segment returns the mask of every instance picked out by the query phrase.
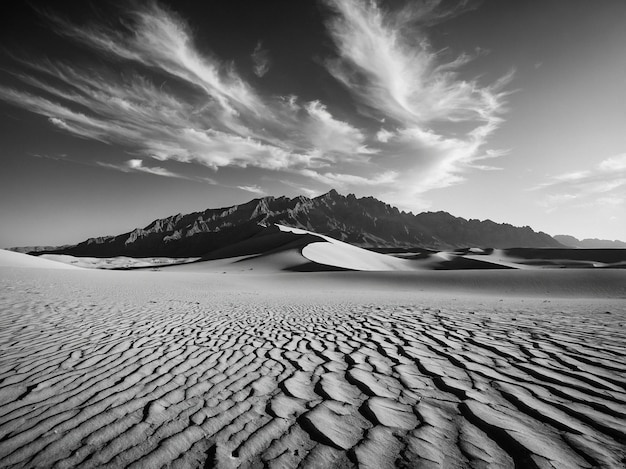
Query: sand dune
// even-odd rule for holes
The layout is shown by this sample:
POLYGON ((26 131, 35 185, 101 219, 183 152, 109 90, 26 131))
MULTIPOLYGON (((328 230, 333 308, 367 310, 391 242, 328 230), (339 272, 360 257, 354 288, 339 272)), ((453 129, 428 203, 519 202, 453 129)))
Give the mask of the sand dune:
POLYGON ((188 263, 197 261, 201 258, 166 258, 162 257, 140 258, 134 258, 122 256, 109 258, 77 257, 68 255, 56 254, 45 254, 38 257, 40 258, 84 268, 108 269, 112 270, 116 269, 121 270, 143 268, 157 268, 169 265, 175 265, 188 263))
POLYGON ((135 269, 139 268, 160 269, 175 265, 174 270, 215 272, 220 271, 240 272, 245 271, 329 271, 333 270, 382 271, 477 270, 511 269, 526 270, 546 270, 558 268, 572 268, 617 269, 626 266, 626 250, 526 249, 480 249, 476 248, 446 252, 433 252, 425 251, 415 252, 381 253, 357 247, 317 233, 280 225, 271 225, 247 239, 213 251, 201 258, 145 258, 137 259, 125 257, 102 258, 76 257, 65 255, 42 255, 43 258, 81 267, 104 269, 135 269))
POLYGON ((352 270, 367 271, 410 270, 416 270, 421 267, 415 262, 410 260, 401 259, 369 251, 343 243, 318 242, 309 244, 302 249, 302 255, 313 262, 320 264, 333 266, 352 270))
POLYGON ((471 252, 462 254, 464 258, 487 262, 500 265, 519 269, 558 268, 626 268, 626 250, 622 249, 534 249, 513 248, 515 249, 496 249, 481 253, 471 252))
POLYGON ((0 280, 0 459, 3 467, 176 467, 180 468, 289 467, 473 467, 534 468, 623 467, 626 450, 626 316, 624 271, 499 271, 254 273, 229 271, 227 275, 206 272, 63 270, 1 267, 0 280), (593 274, 605 275, 592 290, 581 288, 593 274), (507 293, 507 282, 527 286, 507 293), (560 293, 546 295, 541 282, 560 293))
POLYGON ((626 250, 526 249, 480 249, 476 248, 446 252, 401 252, 393 254, 385 254, 357 247, 323 235, 301 229, 276 224, 266 227, 249 238, 210 252, 202 258, 143 258, 137 259, 126 257, 98 258, 45 254, 42 258, 81 267, 104 269, 159 269, 171 266, 195 264, 174 270, 215 272, 220 270, 233 271, 327 271, 332 270, 385 271, 464 270, 514 269, 523 270, 541 270, 559 268, 623 268, 626 264, 626 250))

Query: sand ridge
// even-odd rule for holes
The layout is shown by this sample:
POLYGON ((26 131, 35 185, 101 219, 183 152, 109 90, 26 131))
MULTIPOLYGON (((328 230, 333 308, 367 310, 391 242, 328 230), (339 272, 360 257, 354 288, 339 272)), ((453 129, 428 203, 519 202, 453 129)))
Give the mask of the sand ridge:
POLYGON ((528 297, 510 301, 488 296, 432 295, 386 286, 379 291, 339 286, 340 272, 332 273, 336 294, 313 283, 298 286, 271 276, 203 274, 157 272, 63 271, 4 268, 0 277, 0 459, 4 467, 443 467, 622 467, 626 451, 626 314, 622 300, 550 300, 528 297))

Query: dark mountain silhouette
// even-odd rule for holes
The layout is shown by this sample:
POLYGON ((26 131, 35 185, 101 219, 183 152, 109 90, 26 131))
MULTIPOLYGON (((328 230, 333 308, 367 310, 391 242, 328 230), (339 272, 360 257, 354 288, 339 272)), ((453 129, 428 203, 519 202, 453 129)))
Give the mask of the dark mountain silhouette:
POLYGON ((593 238, 589 238, 581 240, 569 235, 557 235, 553 238, 562 244, 568 247, 578 248, 595 249, 617 248, 622 249, 626 248, 626 242, 615 240, 608 240, 593 238))
POLYGON ((64 245, 60 246, 28 246, 12 247, 7 249, 14 252, 34 254, 39 253, 43 251, 48 252, 52 251, 56 251, 68 248, 73 247, 73 245, 64 245))
POLYGON ((146 226, 121 235, 92 238, 76 245, 36 253, 60 253, 78 256, 108 257, 122 255, 136 257, 162 256, 175 257, 207 256, 211 253, 260 234, 269 225, 280 224, 304 229, 329 236, 358 246, 372 248, 404 248, 452 249, 470 247, 564 247, 546 233, 536 232, 529 227, 515 227, 511 225, 455 217, 445 212, 413 214, 401 211, 372 197, 357 198, 353 195, 344 196, 332 191, 312 199, 302 196, 291 199, 284 197, 267 197, 253 200, 245 204, 159 219, 146 226))

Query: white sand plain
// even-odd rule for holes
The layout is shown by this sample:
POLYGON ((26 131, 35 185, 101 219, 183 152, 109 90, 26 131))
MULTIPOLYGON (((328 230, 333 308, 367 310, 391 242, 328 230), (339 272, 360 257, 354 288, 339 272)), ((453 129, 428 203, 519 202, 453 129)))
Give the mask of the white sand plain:
MULTIPOLYGON (((261 256, 211 261, 150 271, 113 271, 73 268, 46 260, 0 250, 0 467, 223 468, 250 467, 477 468, 624 468, 626 453, 626 270, 526 270, 343 272, 284 272, 279 269, 304 263, 301 251, 288 249, 261 256)), ((319 246, 307 254, 351 261, 344 251, 319 246)))

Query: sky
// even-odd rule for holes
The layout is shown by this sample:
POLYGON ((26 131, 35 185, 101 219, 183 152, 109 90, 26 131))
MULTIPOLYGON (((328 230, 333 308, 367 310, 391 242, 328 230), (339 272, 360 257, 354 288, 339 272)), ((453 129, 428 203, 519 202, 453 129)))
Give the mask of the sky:
POLYGON ((412 213, 443 210, 465 218, 489 219, 555 234, 626 240, 626 3, 622 0, 427 0, 423 1, 287 0, 208 2, 180 1, 19 1, 0 22, 0 247, 78 243, 89 237, 120 234, 165 216, 239 204, 260 196, 317 196, 334 188, 341 193, 372 196, 412 213))

